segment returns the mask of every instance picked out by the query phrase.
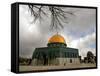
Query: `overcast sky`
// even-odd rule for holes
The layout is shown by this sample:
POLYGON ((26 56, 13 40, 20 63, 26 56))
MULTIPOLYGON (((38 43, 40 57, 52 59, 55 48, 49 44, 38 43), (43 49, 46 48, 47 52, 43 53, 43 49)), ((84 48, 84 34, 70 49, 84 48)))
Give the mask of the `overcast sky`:
MULTIPOLYGON (((72 11, 74 12, 75 10, 75 16, 69 16, 71 15, 67 16, 70 18, 66 21, 70 22, 67 24, 62 24, 64 25, 64 29, 60 30, 59 33, 60 34, 65 38, 66 42, 68 47, 74 48, 78 48, 79 50, 79 55, 82 55, 80 56, 85 57, 87 53, 87 51, 92 51, 95 56, 96 51, 95 47, 96 43, 96 11, 95 9, 81 8, 72 8, 72 7, 70 8, 68 7, 63 10, 68 11, 72 11)), ((31 58, 33 53, 34 49, 38 47, 46 47, 46 46, 48 42, 49 38, 55 34, 57 33, 55 31, 51 31, 50 28, 50 16, 49 12, 46 9, 44 10, 48 12, 48 18, 44 16, 43 22, 42 20, 41 23, 38 21, 34 23, 32 23, 32 22, 34 18, 34 17, 31 16, 29 9, 27 5, 20 5, 19 10, 19 36, 20 42, 19 46, 20 44, 19 54, 22 58, 23 57, 31 58)))

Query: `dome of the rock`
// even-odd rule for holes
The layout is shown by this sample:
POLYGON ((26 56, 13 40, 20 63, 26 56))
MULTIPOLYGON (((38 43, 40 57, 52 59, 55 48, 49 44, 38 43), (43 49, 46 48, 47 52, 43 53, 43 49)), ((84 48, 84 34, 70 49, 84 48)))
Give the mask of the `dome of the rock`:
POLYGON ((50 65, 55 66, 65 66, 69 64, 75 64, 75 65, 80 63, 79 59, 80 61, 79 56, 78 49, 67 47, 67 45, 63 36, 57 33, 58 34, 53 35, 50 39, 49 37, 49 40, 47 44, 47 47, 38 48, 37 47, 33 53, 32 59, 32 63, 30 63, 34 66, 45 66, 46 65, 47 66, 49 65, 52 66, 50 65))

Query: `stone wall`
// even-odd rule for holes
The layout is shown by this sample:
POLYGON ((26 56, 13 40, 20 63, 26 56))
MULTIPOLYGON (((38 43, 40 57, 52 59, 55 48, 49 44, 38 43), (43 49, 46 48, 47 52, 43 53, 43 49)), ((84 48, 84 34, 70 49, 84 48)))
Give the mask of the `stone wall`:
MULTIPOLYGON (((79 58, 56 58, 54 59, 48 59, 48 61, 45 61, 48 63, 45 65, 61 65, 74 64, 79 64, 80 62, 79 58)), ((33 59, 31 63, 31 65, 35 65, 36 66, 37 65, 42 66, 40 65, 44 65, 44 61, 42 60, 33 59)))
POLYGON ((72 64, 79 64, 80 63, 79 58, 57 58, 58 61, 59 59, 59 65, 63 65, 72 64))

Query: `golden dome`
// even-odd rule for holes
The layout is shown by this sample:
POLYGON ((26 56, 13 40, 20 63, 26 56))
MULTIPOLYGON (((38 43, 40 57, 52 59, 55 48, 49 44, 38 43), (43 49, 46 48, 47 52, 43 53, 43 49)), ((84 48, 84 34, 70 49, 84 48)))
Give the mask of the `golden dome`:
POLYGON ((57 42, 62 43, 66 43, 64 37, 60 36, 62 35, 57 34, 53 36, 49 39, 48 43, 56 43, 57 42))

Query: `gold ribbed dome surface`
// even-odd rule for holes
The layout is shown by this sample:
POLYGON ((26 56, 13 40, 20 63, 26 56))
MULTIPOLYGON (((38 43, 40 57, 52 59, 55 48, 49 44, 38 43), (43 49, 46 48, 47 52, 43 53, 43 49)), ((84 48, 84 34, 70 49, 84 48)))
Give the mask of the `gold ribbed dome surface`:
POLYGON ((49 39, 48 43, 56 43, 57 42, 62 43, 66 43, 64 37, 58 34, 57 34, 53 36, 49 39))

